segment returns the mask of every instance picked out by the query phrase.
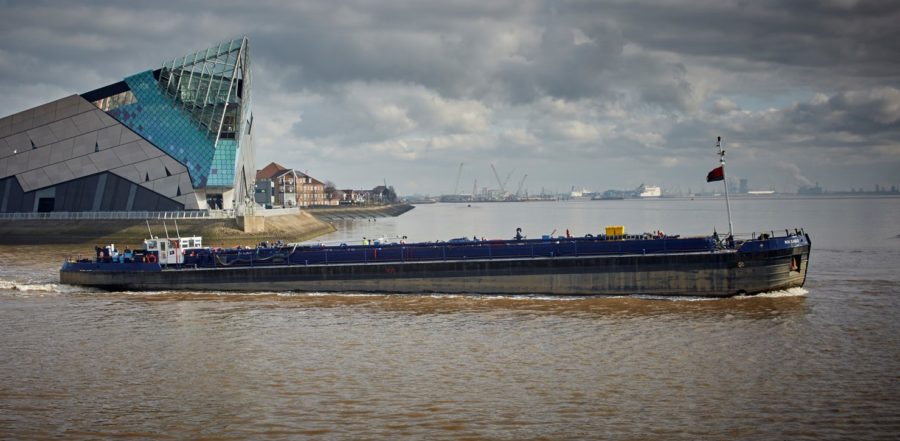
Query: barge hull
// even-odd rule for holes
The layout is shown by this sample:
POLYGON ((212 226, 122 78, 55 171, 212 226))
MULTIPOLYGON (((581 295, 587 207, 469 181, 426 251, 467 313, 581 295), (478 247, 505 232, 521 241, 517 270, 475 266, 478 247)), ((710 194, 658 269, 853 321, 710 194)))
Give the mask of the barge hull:
POLYGON ((539 257, 527 259, 490 259, 451 261, 401 262, 331 265, 299 265, 182 269, 168 269, 152 272, 81 271, 60 271, 61 283, 117 290, 260 291, 420 293, 484 294, 599 295, 634 295, 726 297, 741 294, 752 294, 804 286, 808 266, 809 244, 803 246, 750 253, 738 252, 722 252, 576 257, 539 257))

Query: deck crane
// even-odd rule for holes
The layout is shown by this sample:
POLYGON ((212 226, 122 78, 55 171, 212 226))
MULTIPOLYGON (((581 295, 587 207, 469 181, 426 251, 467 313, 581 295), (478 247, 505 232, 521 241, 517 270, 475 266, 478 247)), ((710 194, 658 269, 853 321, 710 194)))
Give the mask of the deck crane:
POLYGON ((521 197, 521 193, 523 188, 524 183, 528 176, 527 172, 521 180, 518 185, 518 186, 517 190, 515 194, 516 198, 517 198, 521 197))
POLYGON ((456 179, 455 187, 454 188, 453 195, 458 195, 459 193, 459 187, 461 175, 464 164, 462 161, 459 165, 458 172, 456 179))
POLYGON ((501 180, 498 173, 497 172, 495 166, 491 163, 491 168, 500 188, 501 194, 505 194, 506 192, 504 184, 501 180))

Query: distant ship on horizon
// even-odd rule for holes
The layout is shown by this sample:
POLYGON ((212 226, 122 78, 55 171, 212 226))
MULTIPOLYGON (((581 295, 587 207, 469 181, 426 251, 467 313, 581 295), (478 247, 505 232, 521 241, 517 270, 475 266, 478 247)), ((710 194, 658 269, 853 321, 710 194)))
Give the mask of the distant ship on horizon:
POLYGON ((662 195, 661 187, 657 186, 648 186, 641 184, 635 192, 638 192, 640 197, 643 198, 661 197, 662 195))

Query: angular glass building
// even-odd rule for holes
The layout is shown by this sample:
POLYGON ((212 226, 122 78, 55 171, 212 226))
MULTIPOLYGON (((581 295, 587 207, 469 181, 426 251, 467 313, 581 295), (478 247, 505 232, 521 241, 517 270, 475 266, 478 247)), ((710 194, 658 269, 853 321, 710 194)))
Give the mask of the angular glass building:
POLYGON ((248 39, 244 36, 164 63, 161 68, 137 73, 120 81, 80 95, 73 95, 0 119, 0 213, 70 211, 159 211, 209 209, 234 209, 239 213, 252 206, 254 197, 255 155, 252 143, 251 82, 248 39))

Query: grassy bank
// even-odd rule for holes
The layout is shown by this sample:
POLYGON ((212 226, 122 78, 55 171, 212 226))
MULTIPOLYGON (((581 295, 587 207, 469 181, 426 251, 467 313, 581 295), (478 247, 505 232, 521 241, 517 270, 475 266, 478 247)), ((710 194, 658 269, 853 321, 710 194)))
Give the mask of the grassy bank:
MULTIPOLYGON (((52 244, 113 243, 138 245, 149 235, 145 220, 34 220, 22 221, 0 220, 0 244, 52 244)), ((178 221, 178 228, 182 235, 198 235, 203 237, 205 243, 211 245, 252 244, 264 240, 282 240, 292 242, 308 240, 335 231, 333 226, 305 212, 297 214, 269 217, 265 218, 266 228, 265 233, 250 234, 243 232, 234 219, 187 219, 178 221)), ((149 220, 154 235, 164 238, 165 232, 162 220, 149 220)), ((175 236, 175 224, 169 219, 166 223, 170 236, 175 236)))

